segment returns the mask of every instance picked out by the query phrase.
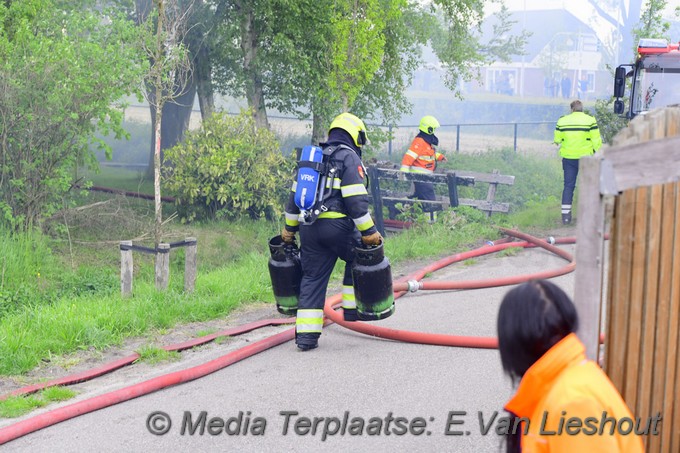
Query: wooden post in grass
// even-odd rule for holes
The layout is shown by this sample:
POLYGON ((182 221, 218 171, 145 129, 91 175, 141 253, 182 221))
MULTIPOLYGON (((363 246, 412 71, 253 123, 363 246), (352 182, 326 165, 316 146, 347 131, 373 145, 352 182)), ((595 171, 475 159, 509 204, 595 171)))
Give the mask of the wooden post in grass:
POLYGON ((125 297, 132 295, 133 277, 133 264, 132 245, 132 241, 120 241, 121 259, 121 295, 125 297))
POLYGON ((186 292, 194 292, 197 270, 197 239, 194 237, 187 237, 185 240, 186 247, 185 256, 184 288, 186 292))
POLYGON ((169 282, 169 259, 170 245, 167 243, 159 243, 156 251, 155 272, 155 285, 158 290, 166 290, 169 282))

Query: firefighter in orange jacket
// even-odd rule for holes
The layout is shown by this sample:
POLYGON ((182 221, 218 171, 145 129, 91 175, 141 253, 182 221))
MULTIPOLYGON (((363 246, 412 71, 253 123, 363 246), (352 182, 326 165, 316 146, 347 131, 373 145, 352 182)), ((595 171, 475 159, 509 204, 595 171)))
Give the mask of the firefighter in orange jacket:
POLYGON ((504 408, 522 421, 507 433, 506 452, 578 452, 643 453, 641 433, 654 434, 659 432, 661 419, 659 415, 643 419, 634 417, 616 388, 598 365, 586 359, 584 346, 575 334, 578 326, 578 317, 573 301, 557 286, 545 279, 525 283, 508 291, 501 304, 498 316, 498 337, 501 360, 504 371, 515 381, 520 380, 516 393, 504 408))
MULTIPOLYGON (((438 144, 438 139, 435 134, 435 131, 440 125, 435 117, 429 115, 423 117, 420 122, 418 135, 414 139, 409 148, 404 155, 402 161, 400 170, 404 172, 423 174, 433 174, 436 168, 437 161, 445 161, 446 159, 443 154, 436 152, 435 148, 438 144)), ((413 197, 420 200, 436 200, 433 183, 428 182, 414 182, 415 191, 413 197)))

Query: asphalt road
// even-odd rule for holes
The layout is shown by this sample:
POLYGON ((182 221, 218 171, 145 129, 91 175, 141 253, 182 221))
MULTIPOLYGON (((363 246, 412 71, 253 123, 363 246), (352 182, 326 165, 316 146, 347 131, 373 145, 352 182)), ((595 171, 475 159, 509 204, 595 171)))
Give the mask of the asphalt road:
MULTIPOLYGON (((261 452, 331 452, 356 451, 387 452, 499 452, 502 439, 493 431, 503 414, 502 407, 512 394, 511 383, 502 371, 497 350, 468 349, 403 343, 365 336, 334 325, 326 327, 317 350, 300 353, 290 341, 195 381, 180 385, 72 419, 28 435, 0 447, 4 451, 98 452, 103 451, 145 452, 214 451, 261 452), (151 414, 160 410, 173 421, 166 435, 152 435, 146 425, 151 414), (225 433, 224 423, 232 434, 225 433)), ((508 287, 473 290, 412 293, 398 300, 395 315, 379 322, 381 326, 417 331, 476 336, 494 336, 497 308, 508 287)), ((450 266, 428 277, 433 280, 475 280, 530 273, 561 267, 565 261, 541 249, 529 249, 512 256, 489 256, 450 266)), ((147 379, 154 375, 196 365, 286 328, 268 328, 186 355, 182 361, 162 368, 130 370, 124 379, 110 377, 80 386, 76 401, 147 379)), ((552 280, 573 295, 573 273, 552 280)), ((168 426, 166 420, 156 420, 152 425, 158 427, 168 426)), ((562 246, 573 254, 574 246, 562 246)))

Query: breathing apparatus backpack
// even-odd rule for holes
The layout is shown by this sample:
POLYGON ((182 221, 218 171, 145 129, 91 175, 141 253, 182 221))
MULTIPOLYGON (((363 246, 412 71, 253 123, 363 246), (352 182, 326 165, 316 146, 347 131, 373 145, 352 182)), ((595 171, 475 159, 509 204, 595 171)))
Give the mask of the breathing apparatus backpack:
POLYGON ((317 146, 307 145, 302 149, 298 163, 298 170, 294 200, 300 211, 300 222, 304 224, 312 224, 322 212, 327 210, 323 203, 331 193, 338 169, 330 165, 330 156, 345 145, 329 146, 324 149, 317 146))

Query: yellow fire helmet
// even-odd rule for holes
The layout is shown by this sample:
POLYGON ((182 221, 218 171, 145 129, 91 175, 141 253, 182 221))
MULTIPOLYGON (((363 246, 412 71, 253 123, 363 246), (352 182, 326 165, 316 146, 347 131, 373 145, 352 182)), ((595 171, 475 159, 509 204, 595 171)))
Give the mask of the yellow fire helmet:
POLYGON ((365 125, 361 119, 350 113, 346 112, 337 116, 332 122, 329 128, 329 132, 332 129, 337 128, 341 129, 349 133, 357 147, 361 147, 367 143, 366 129, 365 125))
POLYGON ((420 121, 419 129, 423 132, 430 135, 434 134, 434 132, 440 125, 436 118, 430 115, 428 115, 423 117, 420 121))

